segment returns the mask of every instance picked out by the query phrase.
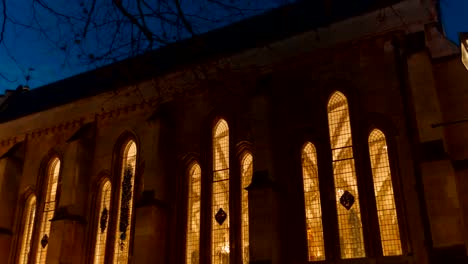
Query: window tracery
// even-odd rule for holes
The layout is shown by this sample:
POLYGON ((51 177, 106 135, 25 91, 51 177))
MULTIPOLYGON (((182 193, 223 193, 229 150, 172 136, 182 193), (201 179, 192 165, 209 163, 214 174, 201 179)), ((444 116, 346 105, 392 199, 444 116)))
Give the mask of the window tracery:
POLYGON ((128 259, 131 233, 131 226, 133 209, 134 179, 136 164, 137 149, 136 144, 132 139, 125 145, 123 153, 120 182, 120 189, 118 203, 117 222, 115 238, 114 253, 114 263, 128 263, 128 259))
POLYGON ((188 209, 187 216, 188 214, 187 228, 186 251, 186 264, 199 264, 200 232, 200 212, 201 206, 200 202, 201 194, 201 169, 198 163, 194 163, 189 170, 189 183, 188 190, 189 188, 188 203, 188 209))
POLYGON ((23 232, 21 240, 21 245, 19 263, 22 264, 27 264, 30 258, 31 250, 31 242, 33 231, 35 217, 36 209, 36 198, 32 193, 28 198, 26 202, 26 206, 24 210, 23 224, 23 232))
POLYGON ((50 230, 51 224, 50 220, 53 218, 56 206, 56 198, 60 168, 60 160, 56 157, 49 162, 47 169, 47 185, 46 189, 45 198, 44 208, 42 213, 39 231, 39 242, 37 246, 36 259, 36 263, 39 264, 46 263, 49 235, 50 237, 50 230))
POLYGON ((309 261, 316 261, 325 260, 324 243, 323 234, 322 217, 320 196, 316 150, 313 144, 308 141, 303 148, 302 153, 302 161, 303 183, 304 189, 305 209, 308 247, 308 257, 309 261))
POLYGON ((243 263, 249 263, 249 247, 250 249, 249 240, 249 223, 248 200, 248 191, 244 188, 247 188, 250 184, 252 179, 253 169, 253 157, 251 153, 245 152, 243 156, 241 163, 241 181, 242 211, 242 221, 241 225, 242 227, 242 259, 243 263))
POLYGON ((111 184, 109 180, 106 180, 101 186, 99 193, 99 204, 97 217, 98 222, 96 226, 96 237, 94 257, 94 264, 103 264, 105 259, 106 242, 108 230, 109 212, 111 196, 111 184))
POLYGON ((230 253, 230 221, 229 198, 229 130, 226 120, 220 119, 214 127, 213 130, 213 171, 212 194, 212 264, 225 264, 229 263, 230 253))
POLYGON ((350 119, 347 98, 340 92, 335 92, 329 100, 327 108, 329 124, 330 142, 332 150, 333 171, 336 197, 336 203, 340 241, 341 257, 344 259, 365 257, 365 254, 359 197, 353 152, 350 119))
POLYGON ((402 249, 399 228, 392 181, 386 138, 382 131, 375 129, 370 133, 368 140, 372 172, 373 177, 374 191, 377 209, 383 256, 402 255, 402 249))

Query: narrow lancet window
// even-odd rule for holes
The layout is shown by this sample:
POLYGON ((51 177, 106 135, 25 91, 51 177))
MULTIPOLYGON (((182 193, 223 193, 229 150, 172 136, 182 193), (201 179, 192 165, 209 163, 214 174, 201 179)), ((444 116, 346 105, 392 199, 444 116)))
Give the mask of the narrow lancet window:
POLYGON ((377 210, 383 254, 384 256, 401 255, 402 251, 398 221, 393 189, 391 172, 389 162, 389 158, 387 150, 387 144, 385 136, 380 130, 374 129, 370 134, 368 139, 372 171, 377 210))
POLYGON ((201 206, 200 202, 201 194, 201 170, 200 166, 196 162, 189 168, 189 183, 188 208, 187 217, 188 215, 187 229, 186 252, 186 264, 199 264, 200 234, 200 210, 201 206))
POLYGON ((31 250, 31 242, 33 231, 35 214, 36 212, 36 199, 35 195, 30 195, 26 201, 26 205, 24 210, 23 225, 23 233, 21 239, 21 245, 19 261, 20 264, 27 264, 30 258, 31 250))
POLYGON ((39 233, 39 240, 37 244, 36 261, 35 263, 40 264, 46 263, 47 252, 50 233, 51 222, 49 221, 53 218, 56 206, 56 196, 57 192, 58 182, 60 171, 60 160, 57 158, 53 158, 49 163, 47 168, 46 183, 47 184, 46 189, 44 207, 41 218, 39 233))
POLYGON ((119 185, 120 185, 118 204, 117 224, 115 232, 114 259, 113 263, 128 263, 131 235, 132 228, 131 227, 132 221, 134 188, 137 148, 134 141, 129 141, 125 146, 123 150, 121 173, 119 185))
POLYGON ((318 173, 316 149, 312 143, 308 142, 305 145, 302 151, 302 161, 303 181, 304 189, 305 209, 308 247, 308 257, 309 261, 316 261, 325 260, 324 245, 322 218, 318 173))
POLYGON ((241 189, 242 201, 242 259, 244 264, 249 263, 249 223, 248 202, 248 192, 245 188, 249 186, 251 182, 252 178, 253 170, 253 159, 252 155, 247 151, 243 156, 241 163, 241 183, 242 191, 241 189))
POLYGON ((105 259, 105 255, 106 243, 108 228, 109 218, 109 214, 111 195, 111 182, 107 180, 101 185, 98 198, 99 205, 98 208, 96 231, 96 237, 94 257, 94 264, 103 264, 105 259))
POLYGON ((227 122, 221 118, 213 128, 213 171, 212 194, 212 264, 224 264, 229 263, 230 253, 230 235, 229 231, 230 221, 229 198, 229 130, 227 122))
POLYGON ((350 120, 347 99, 341 92, 335 92, 331 97, 327 106, 331 147, 332 153, 333 168, 339 231, 341 255, 342 259, 366 257, 365 255, 359 198, 354 160, 350 120))

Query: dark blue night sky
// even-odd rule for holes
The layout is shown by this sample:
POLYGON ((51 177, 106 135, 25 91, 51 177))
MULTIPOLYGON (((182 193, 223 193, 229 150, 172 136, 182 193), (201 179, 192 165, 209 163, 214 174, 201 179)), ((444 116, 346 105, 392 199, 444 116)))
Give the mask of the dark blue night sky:
MULTIPOLYGON (((0 73, 8 79, 0 77, 0 95, 7 89, 14 89, 20 84, 26 84, 25 77, 31 72, 31 79, 28 84, 32 88, 38 87, 91 69, 96 66, 84 66, 79 64, 78 61, 68 58, 61 50, 54 46, 39 33, 18 25, 10 25, 6 31, 4 43, 0 44, 0 73)), ((458 33, 468 31, 468 0, 440 0, 440 7, 444 29, 449 39, 458 44, 458 33)), ((47 17, 42 16, 36 12, 31 7, 30 0, 9 0, 7 8, 13 18, 20 22, 28 23, 34 19, 43 19, 45 26, 54 26, 51 21, 51 25, 47 25, 47 17)), ((266 1, 270 8, 286 2, 281 0, 270 1, 266 1)), ((77 5, 79 1, 65 1, 68 7, 73 6, 73 2, 77 5)), ((188 2, 194 0, 185 0, 188 2)))

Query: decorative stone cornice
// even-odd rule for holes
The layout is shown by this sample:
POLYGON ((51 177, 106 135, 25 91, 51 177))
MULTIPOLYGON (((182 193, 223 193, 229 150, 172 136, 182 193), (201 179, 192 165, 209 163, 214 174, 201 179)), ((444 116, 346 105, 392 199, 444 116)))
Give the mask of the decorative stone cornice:
POLYGON ((121 116, 130 114, 139 111, 146 111, 154 109, 154 107, 158 105, 158 101, 157 98, 152 98, 152 99, 133 104, 126 105, 121 107, 106 111, 103 111, 99 113, 95 113, 87 117, 83 116, 77 119, 62 122, 50 127, 41 128, 29 131, 28 132, 0 140, 0 146, 5 147, 11 146, 22 140, 26 139, 36 139, 41 137, 45 135, 69 132, 72 130, 75 130, 82 126, 83 124, 92 120, 92 117, 99 121, 112 119, 117 118, 121 116))

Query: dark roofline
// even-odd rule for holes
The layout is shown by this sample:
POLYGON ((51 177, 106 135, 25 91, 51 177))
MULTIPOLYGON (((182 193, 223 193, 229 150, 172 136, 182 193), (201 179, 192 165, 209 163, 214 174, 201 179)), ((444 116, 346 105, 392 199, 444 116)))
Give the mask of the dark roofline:
POLYGON ((299 2, 276 9, 268 12, 195 37, 177 42, 136 57, 127 59, 84 73, 18 94, 9 103, 0 113, 0 123, 4 122, 61 105, 133 84, 179 69, 185 66, 224 56, 228 56, 252 48, 261 47, 269 43, 285 39, 294 35, 329 25, 335 22, 403 1, 401 0, 386 0, 376 1, 362 0, 358 1, 340 0, 333 0, 331 6, 327 6, 328 1, 310 0, 300 0, 299 2))

